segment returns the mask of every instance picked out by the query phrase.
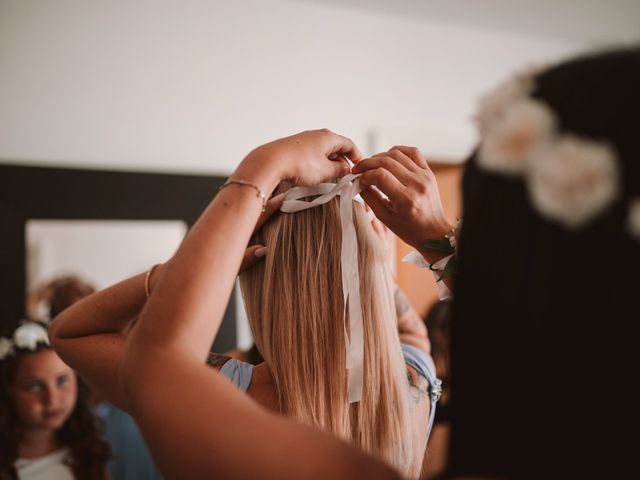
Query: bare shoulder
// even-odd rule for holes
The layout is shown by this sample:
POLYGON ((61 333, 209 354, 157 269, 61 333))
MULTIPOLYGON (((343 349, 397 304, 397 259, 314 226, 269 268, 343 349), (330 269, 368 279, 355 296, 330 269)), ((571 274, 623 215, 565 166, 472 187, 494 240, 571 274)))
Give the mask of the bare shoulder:
POLYGON ((412 399, 417 405, 424 401, 429 405, 430 397, 430 385, 428 379, 421 375, 417 370, 406 364, 407 378, 409 383, 411 400, 412 399))

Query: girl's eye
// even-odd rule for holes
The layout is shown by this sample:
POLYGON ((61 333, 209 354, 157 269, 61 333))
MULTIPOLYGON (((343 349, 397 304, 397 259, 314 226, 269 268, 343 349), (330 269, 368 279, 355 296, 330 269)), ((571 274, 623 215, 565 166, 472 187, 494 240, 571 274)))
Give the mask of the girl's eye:
POLYGON ((63 386, 69 383, 69 375, 64 375, 57 378, 57 385, 59 386, 63 386))
POLYGON ((42 390, 42 386, 41 382, 37 381, 31 381, 33 382, 28 382, 24 387, 25 391, 32 393, 40 392, 42 390))

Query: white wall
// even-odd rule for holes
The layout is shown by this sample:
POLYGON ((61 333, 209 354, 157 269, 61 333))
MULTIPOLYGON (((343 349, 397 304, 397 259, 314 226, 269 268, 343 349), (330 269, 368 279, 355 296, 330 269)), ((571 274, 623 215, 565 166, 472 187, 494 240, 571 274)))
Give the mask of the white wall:
POLYGON ((470 119, 477 95, 512 70, 527 63, 558 58, 581 47, 577 44, 438 23, 311 2, 273 0, 233 1, 191 0, 0 0, 0 159, 11 162, 141 170, 228 173, 251 148, 273 138, 310 128, 327 127, 352 137, 368 152, 372 143, 381 148, 393 143, 421 143, 429 154, 462 157, 474 140, 470 119))
POLYGON ((183 221, 167 221, 43 220, 28 220, 26 227, 27 255, 27 288, 35 288, 60 276, 75 274, 89 282, 99 289, 105 288, 131 276, 147 270, 154 264, 164 262, 174 254, 186 233, 187 227, 183 221))

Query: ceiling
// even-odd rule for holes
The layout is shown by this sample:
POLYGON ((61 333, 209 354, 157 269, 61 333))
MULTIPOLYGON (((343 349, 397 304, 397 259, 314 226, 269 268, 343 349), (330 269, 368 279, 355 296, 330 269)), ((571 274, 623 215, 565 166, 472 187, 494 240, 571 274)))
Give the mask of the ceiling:
POLYGON ((346 7, 382 12, 419 19, 471 26, 477 28, 506 31, 546 38, 566 40, 586 45, 598 46, 621 42, 640 41, 640 0, 383 0, 297 0, 302 1, 334 4, 346 7))

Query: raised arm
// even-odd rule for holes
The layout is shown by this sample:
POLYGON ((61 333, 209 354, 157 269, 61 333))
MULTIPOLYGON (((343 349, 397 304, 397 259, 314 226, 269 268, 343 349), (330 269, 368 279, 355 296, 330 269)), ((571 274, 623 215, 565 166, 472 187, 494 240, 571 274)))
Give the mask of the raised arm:
MULTIPOLYGON (((185 239, 174 257, 166 264, 127 339, 122 370, 122 381, 129 406, 141 429, 156 460, 167 478, 208 478, 214 474, 222 478, 381 478, 399 478, 389 468, 334 437, 267 412, 240 392, 221 376, 204 366, 204 361, 228 299, 244 251, 263 204, 252 187, 233 184, 223 189, 212 202, 185 239)), ((282 179, 292 179, 298 183, 314 184, 347 172, 347 163, 338 159, 341 154, 357 160, 360 154, 349 140, 326 131, 313 131, 286 138, 256 149, 245 158, 231 179, 251 182, 268 196, 282 179)))
POLYGON ((132 354, 148 348, 173 350, 192 355, 204 363, 217 328, 221 320, 238 271, 243 254, 260 215, 263 204, 257 190, 268 196, 283 179, 291 179, 301 184, 314 184, 326 179, 343 175, 349 170, 345 159, 328 160, 341 155, 361 156, 349 140, 326 131, 313 131, 285 138, 258 148, 249 154, 230 178, 228 186, 220 191, 192 228, 171 260, 167 262, 140 314, 139 321, 132 330, 128 347, 132 354))
MULTIPOLYGON (((130 335, 124 363, 124 380, 136 419, 164 473, 169 478, 207 478, 214 473, 222 478, 354 478, 364 472, 378 478, 391 478, 393 473, 335 438, 268 413, 218 375, 202 366, 230 293, 244 247, 249 239, 262 205, 253 187, 232 184, 221 191, 206 210, 186 238, 177 253, 167 264, 130 335)), ((344 174, 347 170, 346 162, 328 160, 338 154, 360 156, 351 142, 328 132, 308 132, 261 147, 248 155, 230 179, 253 183, 268 196, 282 179, 294 177, 297 183, 312 184, 344 174)))
MULTIPOLYGON (((86 297, 67 308, 53 320, 49 328, 49 336, 54 347, 63 360, 74 368, 91 387, 103 397, 124 410, 129 410, 120 375, 128 333, 146 302, 146 287, 154 291, 159 278, 163 276, 164 265, 158 265, 149 277, 144 272, 86 297)), ((245 250, 240 269, 248 268, 261 258, 255 254, 261 249, 262 245, 253 245, 245 250)), ((270 200, 266 210, 259 218, 258 227, 281 205, 281 197, 270 200)))
POLYGON ((64 361, 75 369, 90 387, 122 409, 129 410, 121 382, 120 373, 127 331, 130 325, 139 313, 146 299, 144 284, 144 274, 138 274, 113 286, 95 293, 73 304, 56 317, 49 327, 49 336, 53 346, 64 361))

